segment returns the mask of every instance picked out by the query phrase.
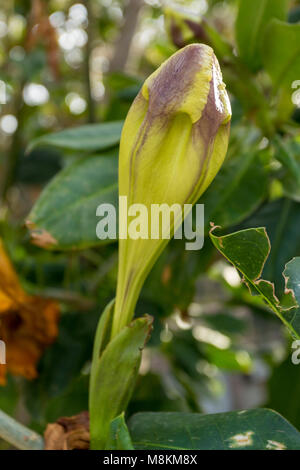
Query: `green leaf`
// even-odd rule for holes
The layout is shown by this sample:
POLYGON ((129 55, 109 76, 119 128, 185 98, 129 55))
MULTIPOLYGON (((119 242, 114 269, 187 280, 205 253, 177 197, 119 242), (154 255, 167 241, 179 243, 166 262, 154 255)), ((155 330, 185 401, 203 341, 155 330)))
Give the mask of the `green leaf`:
POLYGON ((284 167, 287 171, 285 175, 281 178, 281 182, 283 185, 284 193, 290 198, 298 202, 300 201, 300 163, 299 159, 300 153, 300 146, 298 142, 293 140, 284 141, 281 137, 276 137, 274 142, 275 150, 275 156, 277 159, 284 167))
POLYGON ((247 351, 241 350, 224 349, 220 349, 212 345, 208 344, 204 348, 206 354, 209 359, 209 361, 217 367, 224 370, 241 372, 248 375, 251 371, 253 366, 251 358, 247 351))
POLYGON ((269 450, 283 449, 300 450, 300 433, 282 417, 274 411, 265 409, 255 409, 257 410, 239 411, 207 415, 188 413, 138 413, 129 420, 129 428, 135 448, 139 450, 143 449, 170 450, 269 450))
POLYGON ((212 233, 209 234, 215 246, 233 265, 237 267, 246 278, 252 281, 257 280, 260 276, 265 262, 270 252, 270 244, 266 232, 264 228, 257 228, 240 231, 229 235, 217 237, 212 233))
POLYGON ((57 132, 44 135, 33 140, 28 147, 27 152, 31 152, 35 148, 39 146, 50 146, 62 149, 90 152, 103 150, 116 145, 119 143, 123 124, 123 121, 117 121, 113 122, 107 122, 99 124, 90 124, 78 127, 68 129, 57 132))
MULTIPOLYGON (((298 305, 300 305, 300 257, 296 257, 286 264, 285 270, 284 270, 283 274, 286 280, 286 287, 292 290, 294 294, 297 301, 298 305)), ((293 326, 296 331, 300 331, 300 309, 298 308, 294 314, 294 317, 292 322, 293 326)))
POLYGON ((218 313, 212 314, 214 313, 204 314, 200 318, 204 320, 205 324, 221 333, 222 333, 230 337, 233 337, 237 335, 245 334, 249 326, 247 320, 244 318, 238 318, 231 313, 230 311, 226 311, 226 313, 218 313))
POLYGON ((270 203, 265 204, 240 226, 239 229, 258 227, 265 226, 272 245, 272 249, 263 271, 263 276, 275 283, 277 292, 281 296, 284 291, 285 287, 284 279, 282 273, 287 262, 296 256, 300 256, 300 243, 298 227, 300 223, 300 204, 288 199, 281 199, 270 203))
POLYGON ((267 175, 263 164, 257 152, 253 151, 231 159, 225 163, 210 187, 200 201, 205 207, 206 230, 209 230, 209 223, 213 221, 216 225, 220 225, 224 228, 239 223, 255 210, 261 203, 266 193, 267 183, 267 175))
POLYGON ((132 394, 139 368, 141 357, 141 351, 147 340, 151 330, 152 318, 148 316, 137 319, 127 326, 108 343, 108 339, 111 327, 111 321, 114 303, 112 301, 107 307, 100 319, 96 334, 92 365, 90 381, 90 390, 89 403, 90 417, 91 449, 104 450, 107 445, 109 434, 109 429, 111 421, 124 411, 132 394))
POLYGON ((79 375, 75 377, 68 387, 59 395, 52 397, 48 397, 47 405, 45 410, 45 414, 46 422, 54 422, 62 416, 71 416, 75 415, 79 413, 83 410, 86 410, 88 405, 88 389, 89 377, 86 375, 79 375))
POLYGON ((13 415, 15 411, 17 404, 19 396, 19 391, 17 385, 17 384, 10 375, 8 375, 7 380, 7 382, 5 386, 0 386, 0 409, 10 415, 13 415))
POLYGON ((287 284, 286 284, 289 289, 292 289, 295 295, 297 301, 300 306, 300 257, 299 257, 292 259, 289 263, 288 262, 284 271, 284 276, 285 276, 287 280, 287 284))
POLYGON ((300 338, 300 324, 297 313, 297 304, 293 292, 289 291, 284 294, 280 302, 276 296, 274 284, 261 278, 262 272, 270 251, 270 242, 267 234, 264 228, 255 228, 240 231, 229 235, 217 237, 211 231, 210 236, 212 241, 216 248, 241 272, 246 283, 255 295, 259 294, 287 327, 293 336, 300 338))
MULTIPOLYGON (((291 354, 299 348, 296 349, 294 348, 284 361, 273 369, 271 377, 267 386, 268 388, 268 397, 269 397, 267 406, 276 410, 283 415, 295 426, 299 429, 300 427, 300 402, 299 398, 300 382, 299 365, 293 364, 291 354)), ((299 356, 297 352, 297 359, 299 356)))
POLYGON ((110 425, 110 434, 107 446, 107 449, 112 450, 134 450, 129 432, 124 419, 124 413, 113 420, 110 425))
POLYGON ((81 249, 103 243, 96 235, 96 226, 99 219, 96 215, 96 208, 103 203, 113 204, 117 209, 118 193, 117 183, 118 167, 118 160, 115 154, 106 154, 106 155, 86 157, 63 169, 47 186, 42 193, 28 217, 27 225, 31 233, 32 241, 43 248, 61 250, 81 249))
POLYGON ((263 62, 267 71, 271 77, 275 88, 284 87, 293 92, 292 85, 300 76, 300 63, 299 59, 300 51, 300 24, 291 24, 276 20, 272 20, 266 30, 263 40, 262 45, 263 62))
POLYGON ((236 24, 236 37, 239 53, 242 59, 252 70, 256 70, 260 67, 262 62, 261 57, 261 46, 266 26, 272 18, 276 18, 280 20, 285 20, 287 15, 287 8, 288 4, 287 0, 251 0, 251 3, 247 0, 240 0, 238 14, 236 24))

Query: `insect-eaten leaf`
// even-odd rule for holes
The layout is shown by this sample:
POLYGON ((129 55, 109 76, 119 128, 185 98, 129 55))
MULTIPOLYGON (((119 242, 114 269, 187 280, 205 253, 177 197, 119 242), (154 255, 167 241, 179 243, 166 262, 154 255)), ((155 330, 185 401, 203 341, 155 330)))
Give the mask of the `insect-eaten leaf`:
POLYGON ((270 252, 271 247, 269 239, 265 228, 254 228, 243 230, 224 236, 217 236, 213 233, 217 227, 214 225, 210 233, 210 237, 214 245, 227 260, 231 262, 241 273, 244 281, 253 295, 260 295, 271 309, 272 309, 285 325, 293 336, 300 338, 300 325, 298 305, 292 285, 286 282, 285 292, 280 300, 276 297, 274 284, 267 280, 261 278, 262 272, 270 252))

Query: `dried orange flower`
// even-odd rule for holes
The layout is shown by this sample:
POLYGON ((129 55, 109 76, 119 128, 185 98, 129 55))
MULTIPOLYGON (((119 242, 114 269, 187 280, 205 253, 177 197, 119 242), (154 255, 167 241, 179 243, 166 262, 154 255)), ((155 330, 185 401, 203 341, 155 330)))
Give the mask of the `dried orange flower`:
POLYGON ((20 283, 17 275, 9 259, 0 240, 0 339, 5 343, 5 360, 6 364, 0 364, 0 385, 6 384, 6 373, 8 371, 15 375, 20 375, 33 380, 37 375, 36 365, 45 348, 54 341, 58 333, 59 306, 56 302, 41 297, 28 295, 23 289, 20 283))

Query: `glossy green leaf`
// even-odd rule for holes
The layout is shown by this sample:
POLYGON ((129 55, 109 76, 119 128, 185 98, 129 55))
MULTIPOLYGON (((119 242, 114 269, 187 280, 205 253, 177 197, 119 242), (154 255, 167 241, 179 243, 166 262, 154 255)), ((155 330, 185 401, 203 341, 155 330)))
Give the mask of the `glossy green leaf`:
POLYGON ((212 241, 216 248, 241 272, 246 283, 253 293, 261 295, 267 304, 277 315, 293 335, 300 338, 300 324, 297 313, 297 304, 293 292, 289 291, 284 294, 280 302, 276 296, 274 284, 261 278, 262 272, 270 251, 270 242, 267 234, 265 228, 257 228, 244 230, 225 236, 216 236, 211 231, 210 236, 212 241))
POLYGON ((178 450, 277 450, 285 449, 300 450, 300 434, 295 428, 276 412, 265 409, 239 411, 207 415, 188 413, 138 413, 129 420, 129 428, 135 449, 178 450))
POLYGON ((118 193, 117 184, 118 160, 115 154, 107 154, 105 155, 83 158, 62 170, 48 185, 42 193, 28 217, 27 225, 31 232, 32 241, 42 247, 51 249, 62 250, 80 249, 104 243, 95 236, 97 223, 100 219, 96 215, 97 206, 104 203, 113 204, 117 209, 118 193))
POLYGON ((231 159, 224 164, 219 173, 200 201, 205 207, 205 222, 207 232, 211 221, 224 228, 239 223, 255 210, 261 203, 266 194, 267 180, 267 176, 266 171, 258 153, 253 151, 231 159))
POLYGON ((124 419, 124 413, 113 420, 110 425, 110 433, 109 440, 107 445, 107 449, 112 450, 134 450, 129 432, 124 419))
POLYGON ((123 121, 116 121, 114 122, 107 122, 99 124, 90 124, 64 130, 54 133, 47 134, 37 138, 31 142, 27 150, 28 153, 38 146, 50 146, 62 149, 89 152, 103 150, 118 144, 120 139, 123 121))
POLYGON ((261 45, 266 26, 273 17, 281 20, 285 20, 287 15, 287 0, 250 0, 240 0, 238 14, 236 22, 236 37, 239 53, 243 61, 253 70, 255 70, 261 66, 261 45))
POLYGON ((276 89, 282 86, 290 90, 292 95, 293 90, 292 86, 294 82, 300 78, 300 63, 299 59, 300 51, 300 24, 291 24, 276 20, 272 20, 266 30, 263 40, 262 46, 264 66, 271 77, 275 88, 276 89))
POLYGON ((112 420, 125 410, 132 393, 139 368, 141 357, 141 351, 146 342, 151 330, 152 321, 151 317, 147 316, 137 319, 121 330, 121 332, 108 342, 108 337, 110 332, 113 309, 113 302, 111 302, 104 311, 97 328, 94 349, 90 382, 89 408, 90 416, 91 449, 104 450, 108 444, 110 424, 112 420))

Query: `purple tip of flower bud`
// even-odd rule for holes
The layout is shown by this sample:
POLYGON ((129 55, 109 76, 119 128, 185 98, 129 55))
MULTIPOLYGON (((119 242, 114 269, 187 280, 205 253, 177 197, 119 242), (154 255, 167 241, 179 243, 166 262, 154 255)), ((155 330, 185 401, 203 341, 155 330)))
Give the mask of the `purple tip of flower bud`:
POLYGON ((202 44, 192 44, 179 51, 175 54, 167 61, 153 74, 147 79, 142 89, 142 95, 148 102, 148 117, 160 117, 165 118, 181 112, 189 115, 193 124, 200 120, 204 112, 214 127, 229 121, 231 117, 231 109, 229 101, 218 62, 212 50, 209 46, 202 44))

